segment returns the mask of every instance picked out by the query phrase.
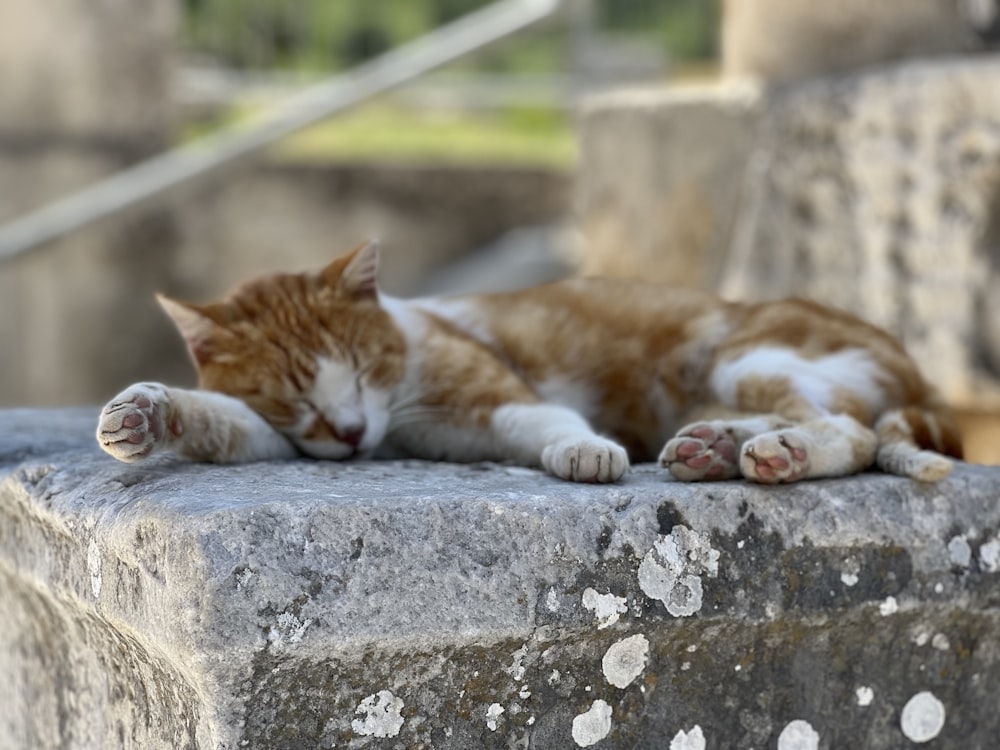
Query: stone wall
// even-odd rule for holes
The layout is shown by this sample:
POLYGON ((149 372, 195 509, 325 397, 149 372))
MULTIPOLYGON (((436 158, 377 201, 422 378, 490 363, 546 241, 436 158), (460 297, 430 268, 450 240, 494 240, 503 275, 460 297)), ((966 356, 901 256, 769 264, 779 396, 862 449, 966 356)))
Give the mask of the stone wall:
POLYGON ((584 273, 654 279, 696 288, 714 288, 719 280, 721 260, 727 256, 744 196, 744 174, 755 146, 761 94, 756 86, 749 84, 719 88, 713 87, 686 88, 668 87, 614 91, 585 100, 580 115, 581 162, 576 188, 577 215, 581 231, 580 262, 584 273))
POLYGON ((91 437, 96 411, 0 411, 0 706, 4 706, 0 748, 323 748, 563 748, 830 747, 899 748, 936 738, 939 747, 990 747, 1000 729, 994 690, 1000 676, 1000 630, 995 593, 1000 580, 1000 470, 960 466, 953 478, 933 486, 881 475, 770 488, 736 482, 696 485, 668 482, 655 466, 638 466, 619 486, 572 486, 530 470, 491 465, 290 462, 231 467, 182 465, 167 458, 126 466, 102 454, 91 437))
MULTIPOLYGON (((174 0, 103 0, 99 3, 72 0, 40 0, 27 3, 3 3, 0 9, 0 169, 0 222, 4 222, 160 151, 166 146, 174 119, 169 89, 177 6, 174 0)), ((83 232, 56 247, 4 264, 0 272, 0 344, 5 362, 0 375, 0 403, 24 403, 45 394, 63 404, 82 396, 73 378, 74 371, 84 383, 95 359, 95 341, 107 341, 119 320, 124 332, 143 333, 148 327, 152 311, 134 306, 128 290, 134 282, 156 274, 164 256, 142 258, 131 249, 170 229, 158 214, 116 229, 97 228, 83 232)), ((116 374, 121 352, 116 351, 105 365, 116 374)))

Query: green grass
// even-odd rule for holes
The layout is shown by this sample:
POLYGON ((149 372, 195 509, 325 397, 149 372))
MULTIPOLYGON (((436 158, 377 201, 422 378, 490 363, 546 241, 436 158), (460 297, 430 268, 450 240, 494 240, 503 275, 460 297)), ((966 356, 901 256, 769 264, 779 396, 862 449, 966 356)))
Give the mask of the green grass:
MULTIPOLYGON (((299 161, 374 161, 412 163, 530 165, 570 169, 576 162, 576 143, 569 113, 546 109, 529 108, 511 109, 486 114, 414 111, 386 102, 370 104, 340 115, 289 138, 274 147, 275 158, 299 161)), ((184 140, 211 133, 217 127, 244 121, 254 113, 245 109, 224 116, 211 127, 195 124, 184 131, 184 140)))
POLYGON ((277 156, 289 159, 458 163, 493 163, 532 164, 570 168, 576 159, 575 141, 568 118, 555 113, 515 110, 491 116, 447 113, 417 113, 383 105, 372 105, 330 120, 290 138, 276 149, 277 156))

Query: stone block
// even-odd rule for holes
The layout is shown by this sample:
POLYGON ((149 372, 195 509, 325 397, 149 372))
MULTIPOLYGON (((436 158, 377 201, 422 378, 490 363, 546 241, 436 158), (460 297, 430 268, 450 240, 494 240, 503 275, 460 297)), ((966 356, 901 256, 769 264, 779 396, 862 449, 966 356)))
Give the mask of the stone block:
POLYGON ((124 144, 149 150, 149 140, 157 149, 171 130, 173 105, 170 88, 179 6, 170 0, 103 0, 99 4, 82 0, 37 0, 29 3, 3 3, 0 10, 0 109, 4 114, 0 127, 0 151, 30 144, 56 142, 83 150, 118 151, 124 144))
POLYGON ((670 482, 653 466, 640 466, 616 486, 578 486, 515 467, 407 462, 335 463, 296 461, 231 467, 181 464, 166 458, 139 465, 119 464, 100 453, 91 436, 96 411, 0 411, 0 748, 432 748, 901 747, 935 738, 940 747, 990 747, 1000 730, 994 695, 1000 675, 1000 618, 996 593, 1000 568, 1000 471, 960 465, 953 478, 933 486, 876 474, 786 487, 670 482))
MULTIPOLYGON (((5 187, 0 193, 0 224, 11 220, 87 186, 165 148, 173 129, 172 100, 170 93, 178 4, 173 0, 42 0, 0 4, 0 168, 5 187)), ((133 292, 160 276, 177 238, 170 216, 154 210, 140 217, 88 228, 24 256, 4 261, 0 279, 0 345, 6 356, 0 380, 0 404, 77 404, 97 401, 97 392, 143 368, 143 344, 162 319, 149 298, 136 300, 133 292), (67 362, 76 363, 71 377, 67 372, 67 362)))
POLYGON ((754 148, 762 93, 753 85, 627 89, 594 96, 585 102, 579 115, 581 150, 577 195, 577 212, 581 229, 580 267, 586 274, 639 277, 699 288, 714 288, 721 271, 719 261, 727 256, 744 191, 743 176, 754 148))
POLYGON ((842 0, 830 3, 817 3, 810 0, 725 0, 721 36, 723 73, 729 77, 754 76, 771 83, 776 83, 857 69, 882 62, 955 53, 975 47, 977 42, 956 0, 908 0, 904 3, 870 2, 866 0, 842 0))

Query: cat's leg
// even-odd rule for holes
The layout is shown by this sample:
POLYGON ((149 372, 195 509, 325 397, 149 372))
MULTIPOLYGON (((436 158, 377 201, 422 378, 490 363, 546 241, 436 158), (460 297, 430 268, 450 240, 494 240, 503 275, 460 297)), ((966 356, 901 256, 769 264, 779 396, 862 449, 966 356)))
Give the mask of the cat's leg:
POLYGON ((785 483, 810 478, 845 476, 862 471, 873 464, 877 445, 875 433, 848 415, 821 416, 798 424, 776 416, 766 415, 742 419, 715 420, 695 423, 684 428, 665 447, 660 457, 660 464, 669 469, 672 475, 684 481, 699 481, 729 479, 740 476, 762 483, 785 483))
POLYGON ((129 387, 109 402, 100 413, 96 439, 104 450, 118 460, 129 462, 141 461, 156 452, 169 450, 195 461, 226 463, 290 457, 297 455, 294 447, 242 401, 219 393, 172 388, 158 383, 140 383, 129 387))
POLYGON ((878 441, 875 432, 848 415, 831 415, 754 436, 745 442, 740 453, 740 471, 746 479, 769 484, 789 482, 812 478, 845 476, 860 472, 872 466, 875 460, 878 441))
POLYGON ((559 405, 539 403, 518 403, 501 406, 492 415, 492 432, 507 457, 525 465, 540 465, 548 472, 562 479, 581 482, 614 482, 621 478, 629 466, 627 453, 622 446, 595 433, 586 420, 575 411, 559 405))
POLYGON ((659 457, 659 464, 668 469, 674 477, 683 481, 704 481, 725 480, 741 476, 740 457, 743 446, 751 437, 774 430, 791 423, 774 416, 764 415, 751 417, 703 420, 691 423, 680 430, 664 447, 659 457))

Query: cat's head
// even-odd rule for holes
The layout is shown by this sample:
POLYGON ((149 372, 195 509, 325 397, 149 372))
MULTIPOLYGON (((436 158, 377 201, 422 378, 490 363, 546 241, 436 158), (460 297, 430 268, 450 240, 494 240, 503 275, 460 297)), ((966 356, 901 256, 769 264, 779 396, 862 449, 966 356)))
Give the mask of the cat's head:
POLYGON ((388 428, 391 393, 403 378, 406 347, 403 335, 379 301, 376 285, 378 247, 369 241, 315 273, 272 275, 247 283, 221 302, 197 306, 160 297, 159 301, 184 337, 198 370, 201 388, 240 398, 307 455, 319 458, 339 459, 370 453, 383 439, 388 428))

